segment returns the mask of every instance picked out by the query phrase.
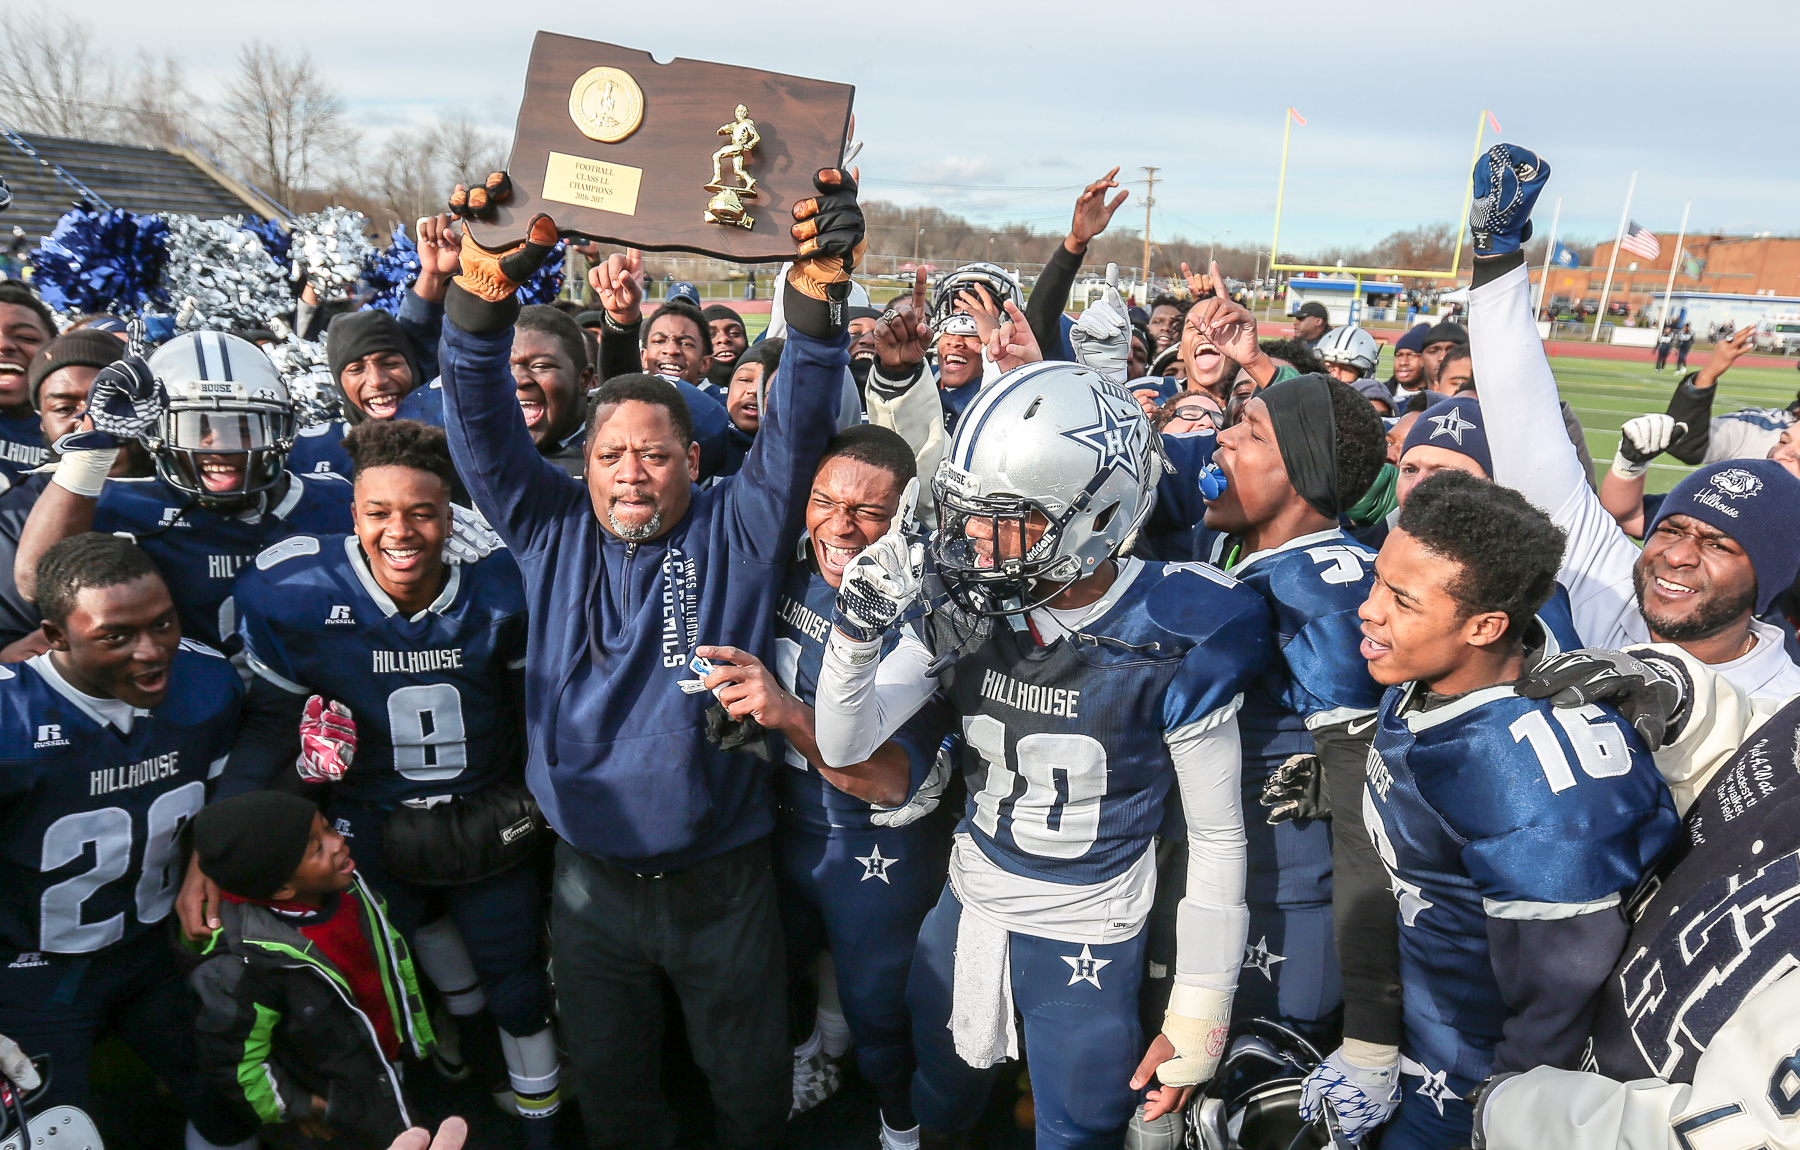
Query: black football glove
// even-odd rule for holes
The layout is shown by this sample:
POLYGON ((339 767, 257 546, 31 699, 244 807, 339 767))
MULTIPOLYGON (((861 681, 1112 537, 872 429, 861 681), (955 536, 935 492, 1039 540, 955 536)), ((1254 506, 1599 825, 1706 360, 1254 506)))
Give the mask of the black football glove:
POLYGON ((1526 698, 1549 699, 1558 708, 1573 708, 1601 702, 1611 705, 1634 726, 1648 749, 1654 751, 1678 734, 1685 719, 1693 688, 1685 669, 1677 660, 1646 652, 1635 657, 1622 652, 1595 648, 1586 648, 1549 657, 1530 670, 1520 683, 1519 693, 1526 698))
POLYGON ((482 184, 469 189, 459 183, 448 201, 449 211, 460 218, 488 220, 494 216, 496 207, 510 199, 512 192, 512 183, 508 174, 503 171, 490 174, 482 184))
POLYGON ((782 309, 789 325, 812 337, 828 340, 839 338, 848 322, 846 302, 851 286, 851 273, 866 248, 864 216, 857 200, 857 185, 850 173, 837 169, 821 169, 813 178, 818 195, 797 201, 791 209, 795 220, 791 232, 798 245, 797 258, 788 271, 782 309))
POLYGON ((1265 782, 1259 802, 1269 810, 1265 820, 1272 825, 1295 819, 1313 819, 1321 817, 1327 811, 1322 792, 1323 772, 1319 758, 1312 754, 1293 755, 1272 771, 1265 782))

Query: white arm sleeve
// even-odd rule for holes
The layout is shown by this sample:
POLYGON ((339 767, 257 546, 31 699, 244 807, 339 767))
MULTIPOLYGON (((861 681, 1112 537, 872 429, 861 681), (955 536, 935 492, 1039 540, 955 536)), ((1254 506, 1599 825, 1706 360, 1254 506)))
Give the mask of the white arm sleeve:
POLYGON ((946 450, 944 415, 939 390, 928 376, 898 395, 885 395, 873 387, 867 389, 866 399, 869 423, 889 428, 902 436, 914 452, 920 485, 917 514, 925 530, 934 529, 937 521, 935 501, 931 481, 946 450))
POLYGON ((1775 1104, 1800 1102, 1800 1067, 1794 1060, 1800 1041, 1800 976, 1791 973, 1744 1001, 1698 1059, 1691 1086, 1650 1079, 1622 1083, 1598 1075, 1541 1067, 1502 1084, 1489 1102, 1483 1122, 1490 1150, 1701 1150, 1705 1148, 1765 1147, 1769 1150, 1800 1149, 1800 1121, 1782 1115, 1775 1104))
POLYGON ((1558 390, 1530 311, 1528 274, 1522 265, 1471 291, 1470 322, 1471 357, 1482 382, 1480 400, 1496 481, 1520 491, 1569 534, 1560 581, 1569 592, 1575 628, 1584 645, 1613 648, 1650 638, 1637 608, 1632 576, 1639 551, 1600 502, 1563 425, 1558 390))
POLYGON ((834 628, 828 638, 815 695, 815 740, 826 765, 840 769, 866 761, 908 719, 919 710, 937 689, 937 681, 925 673, 933 659, 927 647, 910 635, 905 635, 888 655, 878 660, 870 657, 878 642, 860 643, 847 639, 834 628))
POLYGON ((1236 713, 1228 713, 1223 720, 1208 727, 1204 721, 1170 735, 1170 746, 1186 821, 1189 853, 1186 891, 1178 907, 1175 982, 1229 993, 1235 989, 1249 925, 1245 897, 1247 841, 1240 804, 1241 746, 1236 713))
POLYGON ((1705 663, 1672 643, 1659 643, 1627 648, 1627 653, 1649 651, 1682 662, 1692 685, 1688 716, 1679 737, 1655 752, 1654 761, 1670 788, 1679 813, 1684 815, 1715 773, 1733 758, 1752 732, 1790 700, 1783 698, 1753 698, 1705 663))

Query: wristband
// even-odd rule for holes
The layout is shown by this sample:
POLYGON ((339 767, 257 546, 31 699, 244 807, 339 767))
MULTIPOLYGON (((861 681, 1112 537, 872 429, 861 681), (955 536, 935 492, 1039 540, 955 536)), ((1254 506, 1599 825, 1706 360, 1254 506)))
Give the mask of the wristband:
POLYGON ((1612 473, 1622 479, 1629 480, 1634 480, 1644 475, 1649 465, 1649 461, 1637 462, 1628 459, 1621 448, 1615 452, 1615 456, 1611 466, 1612 473))
POLYGON ((53 481, 75 495, 91 498, 98 498, 119 452, 117 448, 70 451, 62 456, 52 477, 53 481))

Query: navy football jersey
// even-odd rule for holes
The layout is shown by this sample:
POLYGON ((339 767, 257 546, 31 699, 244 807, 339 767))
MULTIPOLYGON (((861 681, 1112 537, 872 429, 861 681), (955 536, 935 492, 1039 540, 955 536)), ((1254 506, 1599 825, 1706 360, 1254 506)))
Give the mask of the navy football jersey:
POLYGON ((508 669, 523 666, 526 640, 525 600, 519 571, 509 552, 501 550, 474 564, 451 565, 443 591, 428 608, 410 617, 401 614, 371 574, 356 537, 296 535, 262 552, 240 577, 235 591, 239 632, 252 671, 297 696, 319 694, 347 705, 357 725, 358 745, 353 765, 340 785, 348 799, 371 805, 392 805, 411 798, 474 792, 515 768, 524 755, 519 701, 509 683, 508 669))
POLYGON ((351 478, 351 464, 347 453, 342 446, 342 441, 349 428, 347 421, 337 420, 303 427, 297 432, 286 462, 287 469, 297 475, 334 474, 345 479, 351 478))
POLYGON ((1238 559, 1223 553, 1230 542, 1222 536, 1215 544, 1215 562, 1265 597, 1275 614, 1277 639, 1283 653, 1248 691, 1239 719, 1244 751, 1246 788, 1259 792, 1269 769, 1298 754, 1311 754, 1316 749, 1309 729, 1376 711, 1381 699, 1381 687, 1369 676, 1356 639, 1343 640, 1357 625, 1323 621, 1348 612, 1353 620, 1373 584, 1375 553, 1334 528, 1298 538, 1262 553, 1238 559))
POLYGON ((1619 913, 1615 906, 1665 850, 1677 826, 1671 796, 1632 727, 1614 711, 1599 706, 1560 708, 1520 697, 1511 683, 1477 690, 1425 711, 1414 706, 1423 689, 1414 684, 1387 691, 1379 715, 1364 795, 1365 822, 1387 868, 1398 903, 1404 1030, 1402 1053, 1430 1075, 1472 1081, 1486 1077, 1509 1013, 1491 962, 1487 919, 1558 919, 1582 913, 1619 913))
POLYGON ((1677 847, 1631 905, 1633 928, 1617 968, 1602 990, 1594 1022, 1590 1068, 1620 1081, 1654 1077, 1673 1082, 1692 1083, 1696 1061, 1747 998, 1791 970, 1800 951, 1800 776, 1794 756, 1800 732, 1800 701, 1793 701, 1748 737, 1732 760, 1709 780, 1686 816, 1677 847))
POLYGON ((37 412, 28 410, 22 415, 16 416, 0 413, 0 475, 15 482, 26 473, 48 461, 50 452, 45 442, 37 412))
POLYGON ((170 671, 170 689, 162 704, 150 711, 134 711, 130 734, 122 734, 46 668, 51 656, 45 653, 22 664, 0 665, 0 944, 18 951, 89 954, 137 936, 167 918, 183 880, 185 858, 178 841, 189 819, 205 804, 206 779, 222 766, 235 732, 244 687, 233 666, 216 652, 184 639, 170 671))
POLYGON ((1164 803, 1176 775, 1166 738, 1232 704, 1275 657, 1271 611, 1256 592, 1205 564, 1152 564, 1130 559, 1081 631, 1039 647, 1031 637, 998 620, 989 637, 955 664, 951 698, 961 722, 970 799, 959 833, 968 833, 990 860, 1015 875, 1086 886, 1113 879, 1139 860, 1163 819, 1164 803))
MULTIPOLYGON (((792 563, 777 607, 774 668, 782 684, 806 705, 813 706, 826 645, 832 626, 837 590, 815 572, 808 558, 792 563)), ((785 748, 785 761, 791 769, 777 772, 775 781, 781 816, 815 832, 835 827, 867 828, 876 824, 883 809, 849 794, 832 784, 791 745, 785 748)), ((948 730, 948 712, 941 700, 933 699, 906 721, 892 737, 907 756, 910 768, 909 803, 927 786, 929 800, 942 790, 943 779, 932 778, 939 746, 948 730)), ((898 642, 899 632, 889 631, 882 650, 884 657, 898 642)))
POLYGON ((350 531, 351 485, 336 475, 319 473, 304 477, 290 473, 287 491, 274 506, 265 512, 231 516, 212 511, 156 478, 108 480, 97 502, 94 530, 128 535, 152 557, 170 587, 184 634, 232 651, 235 626, 230 610, 231 587, 241 569, 266 547, 298 532, 324 534, 350 531))

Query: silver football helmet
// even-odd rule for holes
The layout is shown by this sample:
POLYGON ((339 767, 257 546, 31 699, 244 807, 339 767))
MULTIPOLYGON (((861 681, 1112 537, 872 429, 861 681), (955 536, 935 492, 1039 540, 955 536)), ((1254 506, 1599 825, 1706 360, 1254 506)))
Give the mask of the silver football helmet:
POLYGON ((1364 377, 1373 375, 1379 362, 1380 346, 1374 337, 1365 329, 1355 326, 1333 328, 1323 336, 1314 350, 1325 363, 1351 367, 1364 377))
POLYGON ((290 391, 268 355, 254 344, 236 336, 211 330, 181 334, 158 348, 147 362, 168 396, 148 443, 159 476, 174 488, 204 503, 233 503, 273 487, 279 482, 296 430, 290 391), (230 491, 209 489, 204 478, 206 456, 246 456, 241 481, 230 491))
POLYGON ((934 286, 930 309, 930 321, 934 338, 947 334, 975 334, 974 319, 956 311, 956 295, 978 285, 987 289, 997 307, 1002 307, 1009 300, 1022 308, 1024 303, 1022 287, 1012 273, 993 263, 977 262, 963 265, 940 276, 934 286), (960 326, 967 330, 955 330, 960 326))
POLYGON ((955 437, 932 482, 940 517, 932 549, 937 569, 961 608, 982 615, 1013 615, 1040 605, 1028 600, 1038 581, 1067 584, 1094 572, 1103 562, 1121 553, 1150 513, 1164 464, 1160 440, 1132 394, 1090 369, 1072 362, 1046 361, 1014 369, 986 386, 958 421, 955 437))

